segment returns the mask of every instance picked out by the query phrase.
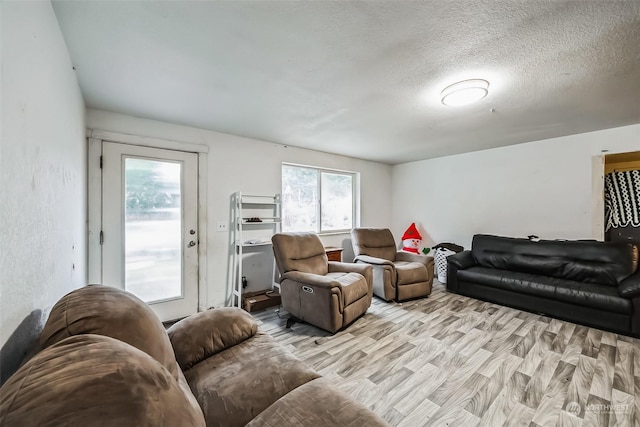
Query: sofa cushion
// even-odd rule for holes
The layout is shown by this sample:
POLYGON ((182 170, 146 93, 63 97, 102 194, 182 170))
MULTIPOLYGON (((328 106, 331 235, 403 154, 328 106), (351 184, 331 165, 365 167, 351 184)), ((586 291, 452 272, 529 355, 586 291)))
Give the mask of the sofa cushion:
POLYGON ((562 279, 615 286, 634 272, 633 257, 633 245, 629 243, 615 242, 580 241, 531 241, 527 239, 522 239, 485 235, 475 235, 472 244, 472 254, 480 266, 542 275, 562 279))
POLYGON ((120 289, 101 285, 89 285, 71 292, 60 299, 53 307, 40 337, 40 344, 43 349, 68 337, 83 334, 96 334, 112 337, 127 343, 145 352, 158 361, 177 379, 177 368, 174 352, 164 327, 154 312, 142 301, 132 294, 120 289))
POLYGON ((204 426, 205 422, 200 408, 194 400, 190 400, 174 378, 160 363, 144 352, 124 342, 105 336, 86 334, 67 338, 41 351, 17 371, 0 389, 0 425, 15 426, 50 426, 54 425, 83 426, 204 426))
POLYGON ((556 299, 561 301, 570 302, 584 306, 603 309, 603 310, 625 314, 631 314, 633 311, 633 304, 631 300, 620 296, 616 288, 606 287, 596 284, 567 281, 563 281, 556 289, 556 299))
POLYGON ((626 314, 631 313, 633 308, 631 301, 618 295, 616 288, 596 284, 584 283, 531 274, 481 267, 473 267, 468 269, 458 271, 458 280, 506 290, 514 292, 563 301, 584 306, 602 309, 608 311, 626 314))
POLYGON ((555 286, 539 280, 546 277, 504 270, 500 270, 484 267, 472 267, 467 269, 458 271, 458 280, 469 282, 492 287, 501 288, 506 290, 549 298, 554 298, 555 294, 555 286))
POLYGON ((206 359, 184 372, 186 378, 203 411, 208 426, 244 426, 275 401, 301 385, 320 376, 277 343, 268 335, 258 332, 255 336, 239 344, 206 359))
POLYGON ((232 346, 236 345, 256 334, 257 330, 257 324, 251 315, 240 308, 227 307, 208 310, 188 317, 176 323, 167 330, 168 334, 175 353, 175 357, 183 370, 187 370, 197 363, 232 346))
POLYGON ((318 378, 299 387, 278 400, 254 419, 246 426, 295 427, 303 425, 311 425, 315 427, 354 426, 380 427, 389 425, 361 404, 356 402, 339 390, 328 380, 324 378, 318 378))

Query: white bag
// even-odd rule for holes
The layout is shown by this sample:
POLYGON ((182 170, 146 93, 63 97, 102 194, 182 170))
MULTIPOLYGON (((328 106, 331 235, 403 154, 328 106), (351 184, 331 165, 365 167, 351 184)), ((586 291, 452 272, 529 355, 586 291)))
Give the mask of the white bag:
POLYGON ((434 258, 436 266, 437 274, 438 281, 446 285, 447 275, 447 257, 451 255, 455 254, 455 252, 445 248, 440 247, 435 250, 434 254, 434 258))

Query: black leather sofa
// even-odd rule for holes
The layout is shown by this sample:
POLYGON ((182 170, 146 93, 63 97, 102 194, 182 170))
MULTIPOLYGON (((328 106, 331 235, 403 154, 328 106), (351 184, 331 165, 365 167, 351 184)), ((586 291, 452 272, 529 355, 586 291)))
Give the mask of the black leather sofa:
POLYGON ((474 236, 471 249, 448 257, 447 278, 447 287, 449 291, 483 300, 505 305, 631 336, 640 337, 640 270, 638 266, 638 247, 630 243, 586 241, 537 241, 479 234, 474 236))

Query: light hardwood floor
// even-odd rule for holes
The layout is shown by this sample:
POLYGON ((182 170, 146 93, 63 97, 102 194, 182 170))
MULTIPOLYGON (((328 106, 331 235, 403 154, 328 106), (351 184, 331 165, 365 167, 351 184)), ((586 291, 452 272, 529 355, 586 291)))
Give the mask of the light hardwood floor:
POLYGON ((367 313, 346 329, 333 335, 307 324, 299 323, 288 329, 272 308, 254 314, 262 329, 334 383, 339 388, 374 411, 394 426, 640 426, 640 340, 449 293, 436 281, 431 297, 403 303, 388 303, 376 298, 367 313))

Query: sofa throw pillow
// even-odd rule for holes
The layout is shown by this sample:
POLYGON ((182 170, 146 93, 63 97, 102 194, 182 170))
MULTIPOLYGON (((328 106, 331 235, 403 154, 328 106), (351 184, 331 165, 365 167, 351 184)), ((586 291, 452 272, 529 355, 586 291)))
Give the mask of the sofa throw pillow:
POLYGON ((242 342, 253 336, 257 333, 257 324, 250 314, 241 309, 232 307, 211 309, 188 317, 178 322, 168 329, 168 334, 175 353, 176 359, 183 370, 187 370, 204 359, 242 342))

